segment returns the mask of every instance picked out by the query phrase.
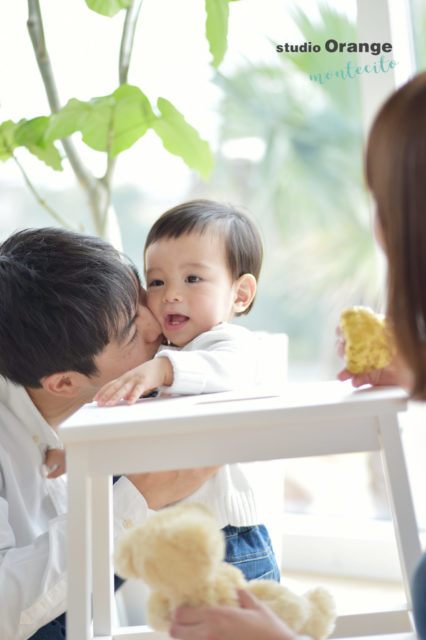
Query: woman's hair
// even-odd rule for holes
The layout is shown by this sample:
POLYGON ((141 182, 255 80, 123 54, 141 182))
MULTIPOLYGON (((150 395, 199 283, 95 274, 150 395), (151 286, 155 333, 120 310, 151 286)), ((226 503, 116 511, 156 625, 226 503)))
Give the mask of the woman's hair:
MULTIPOLYGON (((209 200, 194 200, 177 206, 167 211, 154 223, 147 236, 144 249, 144 257, 148 247, 163 238, 169 239, 192 233, 203 234, 208 232, 222 237, 224 241, 227 264, 233 280, 237 280, 241 276, 248 273, 252 274, 257 281, 260 275, 263 253, 261 237, 254 223, 244 214, 231 205, 209 200)), ((247 309, 243 313, 248 313, 252 307, 253 301, 247 309)))
POLYGON ((19 385, 39 388, 41 379, 49 374, 71 370, 89 376, 98 373, 94 358, 113 339, 120 339, 122 330, 135 317, 140 293, 140 282, 133 266, 125 263, 120 253, 109 244, 99 238, 54 228, 21 230, 0 244, 0 375, 19 385))
POLYGON ((369 136, 366 159, 366 175, 368 184, 376 201, 377 212, 388 262, 388 314, 393 326, 399 350, 416 376, 412 395, 426 400, 426 73, 422 73, 403 86, 389 98, 379 112, 374 122, 369 136))

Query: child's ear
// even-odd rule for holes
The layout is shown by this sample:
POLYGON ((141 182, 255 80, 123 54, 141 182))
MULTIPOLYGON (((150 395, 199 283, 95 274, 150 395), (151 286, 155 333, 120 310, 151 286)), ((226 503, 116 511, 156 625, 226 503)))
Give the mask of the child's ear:
POLYGON ((233 308, 233 313, 242 313, 247 309, 255 297, 257 286, 255 277, 251 274, 247 273, 242 275, 234 284, 234 289, 235 293, 234 297, 233 308))

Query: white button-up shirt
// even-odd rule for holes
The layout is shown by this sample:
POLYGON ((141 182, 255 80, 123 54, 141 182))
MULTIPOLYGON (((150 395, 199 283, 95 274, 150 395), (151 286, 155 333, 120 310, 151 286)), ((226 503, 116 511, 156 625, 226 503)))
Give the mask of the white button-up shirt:
MULTIPOLYGON (((48 622, 66 610, 66 475, 53 479, 46 479, 43 465, 46 449, 62 446, 56 433, 39 412, 24 389, 0 378, 0 640, 25 640, 48 622)), ((146 501, 129 480, 123 476, 114 486, 114 513, 115 537, 124 532, 130 522, 137 522, 146 518, 148 511, 146 501)))

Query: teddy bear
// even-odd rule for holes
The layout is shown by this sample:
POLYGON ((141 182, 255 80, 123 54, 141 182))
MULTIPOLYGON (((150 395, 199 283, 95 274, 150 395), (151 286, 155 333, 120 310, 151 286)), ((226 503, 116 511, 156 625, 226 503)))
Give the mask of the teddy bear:
POLYGON ((218 605, 239 606, 237 589, 247 589, 268 606, 295 631, 319 640, 327 637, 333 630, 336 616, 333 598, 325 589, 319 587, 299 596, 279 583, 267 580, 252 580, 247 582, 242 572, 237 568, 223 561, 225 550, 224 537, 213 514, 206 506, 196 503, 182 503, 165 508, 131 529, 118 541, 115 553, 115 570, 123 578, 142 578, 152 590, 147 605, 147 623, 157 631, 166 631, 170 628, 172 611, 182 605, 218 605))
POLYGON ((366 373, 375 369, 380 369, 390 364, 396 352, 395 342, 392 333, 385 316, 376 313, 367 307, 355 306, 342 312, 340 319, 340 327, 346 343, 345 352, 346 368, 353 374, 366 373))

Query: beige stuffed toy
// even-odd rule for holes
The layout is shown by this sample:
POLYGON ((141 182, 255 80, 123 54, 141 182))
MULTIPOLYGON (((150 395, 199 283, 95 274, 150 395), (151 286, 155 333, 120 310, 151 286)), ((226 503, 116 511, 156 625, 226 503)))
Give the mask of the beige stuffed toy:
POLYGON ((334 603, 328 592, 321 588, 314 589, 301 596, 274 581, 262 580, 247 581, 239 569, 223 561, 225 550, 224 537, 211 511, 201 504, 185 503, 166 508, 158 512, 143 523, 134 527, 119 540, 115 556, 116 573, 125 578, 136 577, 143 579, 152 590, 148 603, 147 616, 148 624, 156 630, 167 631, 171 623, 171 612, 181 605, 199 605, 203 604, 239 606, 236 589, 247 589, 267 605, 296 632, 310 636, 315 640, 326 638, 334 629, 335 617, 334 603))
POLYGON ((341 314, 340 325, 346 344, 345 351, 346 368, 353 374, 366 373, 375 369, 380 369, 390 364, 396 352, 394 341, 391 330, 384 316, 376 313, 367 307, 355 306, 346 310, 341 314))

